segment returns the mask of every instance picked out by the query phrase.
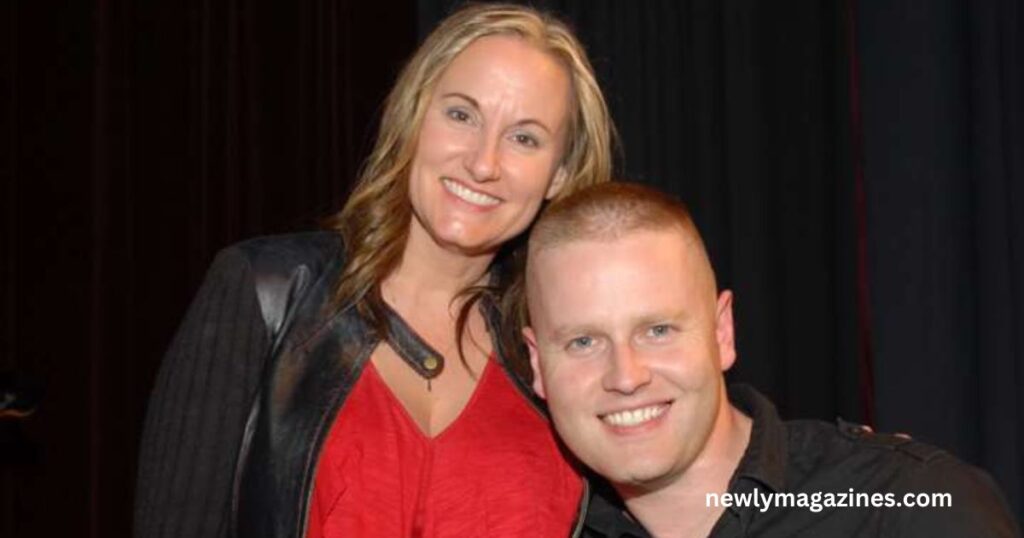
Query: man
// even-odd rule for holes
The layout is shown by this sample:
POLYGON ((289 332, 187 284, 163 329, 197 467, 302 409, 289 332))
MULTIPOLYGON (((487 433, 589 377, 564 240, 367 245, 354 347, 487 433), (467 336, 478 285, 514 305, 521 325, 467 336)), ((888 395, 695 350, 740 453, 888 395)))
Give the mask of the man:
POLYGON ((587 515, 585 535, 613 537, 794 536, 1014 536, 1020 533, 989 476, 939 450, 905 438, 872 434, 858 426, 811 421, 781 422, 772 404, 750 386, 726 386, 722 373, 736 361, 731 292, 717 293, 715 277, 699 235, 684 206, 658 193, 635 185, 615 183, 593 187, 549 207, 530 234, 526 281, 530 323, 523 331, 530 352, 536 393, 547 400, 557 431, 580 460, 611 483, 625 507, 595 496, 587 515))

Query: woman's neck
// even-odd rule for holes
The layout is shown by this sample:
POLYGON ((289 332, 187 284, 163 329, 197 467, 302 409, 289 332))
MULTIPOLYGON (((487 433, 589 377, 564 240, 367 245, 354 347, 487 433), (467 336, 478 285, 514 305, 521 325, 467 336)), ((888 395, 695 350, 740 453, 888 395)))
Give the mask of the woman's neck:
POLYGON ((398 266, 383 282, 382 289, 385 300, 401 311, 405 307, 415 308, 419 305, 436 304, 442 300, 447 305, 462 291, 468 287, 483 283, 488 268, 495 254, 468 255, 443 248, 434 241, 413 217, 403 254, 398 266))

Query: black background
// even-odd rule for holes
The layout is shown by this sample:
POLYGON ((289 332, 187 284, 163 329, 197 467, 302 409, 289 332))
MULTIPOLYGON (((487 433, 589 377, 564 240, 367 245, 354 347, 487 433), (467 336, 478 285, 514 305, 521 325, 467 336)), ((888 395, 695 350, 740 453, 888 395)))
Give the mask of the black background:
MULTIPOLYGON (((872 0, 773 2, 710 0, 629 2, 566 0, 539 3, 565 16, 587 45, 622 136, 620 174, 676 193, 690 205, 709 245, 721 284, 735 290, 740 356, 731 378, 752 382, 775 399, 785 416, 832 419, 838 415, 936 443, 993 472, 1020 516, 1024 506, 1024 206, 1023 7, 1013 0, 872 0)), ((0 241, 0 368, 45 389, 38 413, 25 420, 1 422, 0 536, 128 536, 137 444, 147 397, 162 353, 215 251, 243 237, 311 228, 339 207, 372 140, 378 108, 402 61, 451 5, 443 1, 261 3, 243 0, 36 2, 13 0, 2 8, 2 231, 0 241)))

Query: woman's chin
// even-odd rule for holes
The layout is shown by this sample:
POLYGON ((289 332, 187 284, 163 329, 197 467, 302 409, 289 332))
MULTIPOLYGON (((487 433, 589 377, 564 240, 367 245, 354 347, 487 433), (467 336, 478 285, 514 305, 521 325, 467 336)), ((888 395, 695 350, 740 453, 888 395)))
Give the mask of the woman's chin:
POLYGON ((428 234, 436 245, 449 252, 470 256, 477 256, 496 251, 504 240, 493 234, 480 233, 484 230, 470 228, 459 222, 454 222, 432 227, 428 234))
POLYGON ((501 242, 497 241, 488 241, 485 239, 467 238, 460 237, 456 238, 449 238, 437 240, 440 247, 451 253, 469 257, 475 257, 495 254, 501 246, 501 242))
POLYGON ((438 218, 431 219, 414 219, 413 226, 418 226, 424 234, 417 234, 414 230, 413 237, 428 238, 437 246, 450 253, 471 257, 475 257, 495 254, 505 242, 509 240, 508 231, 501 229, 492 222, 469 222, 461 218, 438 218))

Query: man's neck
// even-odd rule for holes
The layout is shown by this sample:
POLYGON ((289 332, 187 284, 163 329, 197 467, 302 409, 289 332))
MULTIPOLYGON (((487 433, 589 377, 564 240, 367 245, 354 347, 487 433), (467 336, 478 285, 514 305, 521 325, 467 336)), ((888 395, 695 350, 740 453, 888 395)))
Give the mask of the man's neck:
POLYGON ((731 478, 749 444, 752 420, 730 404, 723 393, 723 404, 712 433, 700 455, 680 477, 672 483, 652 491, 640 492, 617 487, 628 509, 653 537, 706 537, 725 508, 707 505, 707 493, 726 493, 731 478))

